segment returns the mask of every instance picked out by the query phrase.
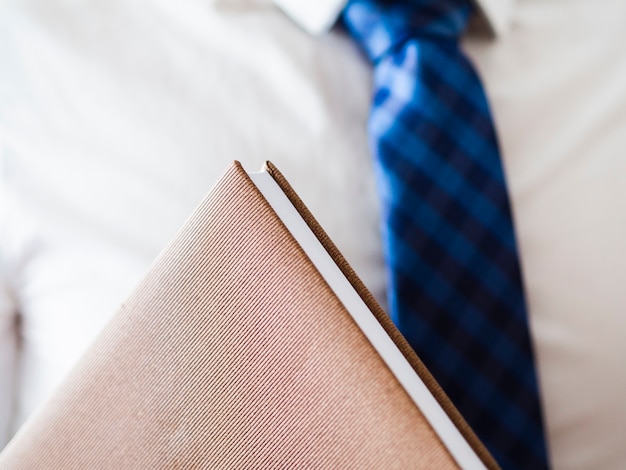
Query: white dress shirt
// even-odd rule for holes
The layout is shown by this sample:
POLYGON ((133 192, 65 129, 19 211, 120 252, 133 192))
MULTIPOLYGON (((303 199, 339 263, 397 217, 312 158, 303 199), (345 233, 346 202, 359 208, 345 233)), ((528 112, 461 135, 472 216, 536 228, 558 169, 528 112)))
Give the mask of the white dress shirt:
MULTIPOLYGON (((0 0, 0 444, 51 392, 227 164, 236 158, 252 171, 268 158, 278 165, 379 300, 384 300, 385 276, 378 232, 377 201, 365 131, 371 88, 371 67, 348 37, 331 27, 345 2, 334 0, 274 0, 242 0, 128 1, 0 0)), ((547 422, 550 451, 555 468, 621 468, 626 460, 626 405, 626 376, 621 372, 626 353, 626 252, 622 247, 626 234, 626 150, 626 29, 624 0, 482 0, 479 6, 496 37, 467 35, 462 44, 483 77, 498 130, 516 224, 547 422)))

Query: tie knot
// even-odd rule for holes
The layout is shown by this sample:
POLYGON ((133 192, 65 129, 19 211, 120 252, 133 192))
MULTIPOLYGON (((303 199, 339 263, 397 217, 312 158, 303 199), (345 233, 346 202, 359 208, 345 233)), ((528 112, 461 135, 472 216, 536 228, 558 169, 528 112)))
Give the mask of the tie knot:
POLYGON ((463 33, 472 10, 469 0, 349 0, 343 12, 343 18, 346 25, 351 34, 365 50, 374 63, 387 52, 411 38, 419 38, 441 40, 455 40, 463 33))

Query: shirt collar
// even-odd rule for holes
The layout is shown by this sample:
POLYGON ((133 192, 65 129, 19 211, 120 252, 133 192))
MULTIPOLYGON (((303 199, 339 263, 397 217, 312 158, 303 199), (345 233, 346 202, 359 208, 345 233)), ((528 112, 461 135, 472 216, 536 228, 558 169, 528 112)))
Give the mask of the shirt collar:
MULTIPOLYGON (((279 7, 295 22, 307 32, 314 35, 319 35, 329 30, 336 21, 347 0, 272 0, 279 7)), ((508 29, 512 8, 515 0, 474 0, 494 34, 498 36, 505 34, 508 29)))
POLYGON ((482 14, 492 32, 497 36, 503 36, 508 30, 510 25, 510 21, 515 0, 474 0, 479 10, 482 14))

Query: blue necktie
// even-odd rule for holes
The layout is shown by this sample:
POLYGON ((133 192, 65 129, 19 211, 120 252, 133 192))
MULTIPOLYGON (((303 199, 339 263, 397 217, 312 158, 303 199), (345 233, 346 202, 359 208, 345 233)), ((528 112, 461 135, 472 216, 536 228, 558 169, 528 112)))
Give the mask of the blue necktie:
POLYGON ((458 40, 473 9, 467 0, 422 0, 402 1, 349 0, 342 16, 346 26, 374 64, 374 95, 368 129, 382 201, 384 248, 389 271, 389 308, 393 320, 488 449, 504 469, 540 469, 548 466, 542 416, 513 225, 498 146, 486 98, 477 75, 459 48, 458 40))

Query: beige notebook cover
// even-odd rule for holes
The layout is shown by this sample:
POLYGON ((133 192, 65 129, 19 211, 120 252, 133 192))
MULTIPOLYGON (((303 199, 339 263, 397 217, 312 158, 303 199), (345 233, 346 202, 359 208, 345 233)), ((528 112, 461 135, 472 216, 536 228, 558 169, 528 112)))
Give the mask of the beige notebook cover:
POLYGON ((365 315, 348 309, 304 249, 255 183, 237 162, 231 165, 160 257, 50 401, 26 423, 0 456, 1 469, 168 468, 424 468, 498 468, 490 456, 280 174, 270 163, 266 169, 290 201, 289 207, 304 220, 368 309, 365 315), (360 321, 368 314, 383 334, 366 332, 360 321), (391 344, 384 352, 377 346, 379 338, 391 344), (427 391, 425 398, 419 398, 420 387, 427 391))

